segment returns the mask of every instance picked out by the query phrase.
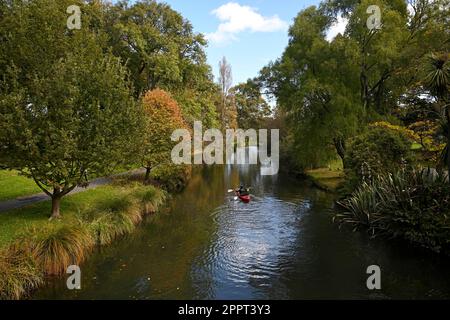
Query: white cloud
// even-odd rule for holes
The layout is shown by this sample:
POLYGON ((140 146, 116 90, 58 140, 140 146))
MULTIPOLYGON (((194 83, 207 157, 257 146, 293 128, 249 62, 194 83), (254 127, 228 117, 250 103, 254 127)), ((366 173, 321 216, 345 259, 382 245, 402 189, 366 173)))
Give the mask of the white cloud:
POLYGON ((326 40, 330 42, 339 34, 344 34, 346 27, 348 23, 348 19, 343 17, 339 15, 337 18, 337 21, 333 24, 332 25, 328 31, 326 36, 326 40))
POLYGON ((415 12, 415 10, 412 4, 410 3, 407 4, 407 9, 410 16, 414 16, 415 12))
POLYGON ((286 30, 288 26, 286 22, 282 20, 276 15, 269 17, 265 17, 258 13, 258 9, 241 5, 235 2, 230 2, 212 11, 212 14, 216 16, 221 22, 216 31, 206 35, 207 39, 218 44, 224 44, 237 39, 237 34, 244 31, 255 32, 272 32, 286 30))

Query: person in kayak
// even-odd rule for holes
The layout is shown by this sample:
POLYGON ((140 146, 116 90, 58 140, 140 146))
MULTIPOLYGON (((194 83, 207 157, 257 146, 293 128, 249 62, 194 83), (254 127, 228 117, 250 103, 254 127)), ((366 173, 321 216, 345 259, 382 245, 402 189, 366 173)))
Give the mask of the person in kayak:
POLYGON ((248 189, 244 188, 244 186, 242 185, 239 186, 241 187, 237 190, 238 192, 241 196, 245 196, 249 195, 249 193, 248 189))

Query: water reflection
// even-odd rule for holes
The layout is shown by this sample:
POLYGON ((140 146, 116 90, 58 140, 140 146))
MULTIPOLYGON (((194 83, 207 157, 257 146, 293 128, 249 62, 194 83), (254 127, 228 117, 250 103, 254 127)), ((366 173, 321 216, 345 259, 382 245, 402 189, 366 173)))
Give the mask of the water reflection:
POLYGON ((259 166, 225 165, 198 168, 185 191, 172 199, 168 208, 141 227, 132 235, 96 253, 82 267, 82 291, 67 291, 64 279, 54 279, 44 288, 38 291, 33 298, 44 299, 269 299, 410 298, 450 298, 449 260, 406 246, 402 243, 369 240, 365 234, 342 232, 331 222, 330 211, 333 201, 332 196, 282 174, 274 176, 261 176, 259 166), (380 265, 382 270, 382 291, 371 292, 366 289, 366 267, 373 264, 380 265), (241 184, 252 186, 253 201, 247 205, 236 200, 226 191, 241 184))

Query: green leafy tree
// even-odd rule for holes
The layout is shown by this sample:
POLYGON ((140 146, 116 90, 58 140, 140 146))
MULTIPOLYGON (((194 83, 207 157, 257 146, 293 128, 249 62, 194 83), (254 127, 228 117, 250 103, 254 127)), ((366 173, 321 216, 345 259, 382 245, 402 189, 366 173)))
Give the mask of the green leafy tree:
POLYGON ((126 2, 122 2, 110 7, 107 13, 107 27, 111 45, 115 54, 122 58, 123 62, 127 64, 131 71, 132 78, 138 95, 146 91, 159 87, 170 89, 177 85, 181 85, 197 61, 201 63, 204 58, 203 47, 206 43, 202 35, 193 33, 192 25, 177 12, 171 9, 169 5, 151 0, 143 0, 130 5, 126 2))
POLYGON ((332 22, 331 18, 325 15, 315 7, 310 7, 299 14, 289 32, 290 42, 283 55, 278 61, 262 70, 261 77, 262 85, 267 88, 267 93, 273 94, 277 99, 278 105, 286 112, 286 119, 291 131, 294 141, 296 157, 301 164, 319 164, 338 155, 344 159, 345 155, 345 140, 357 132, 361 110, 359 103, 358 88, 357 66, 353 58, 358 49, 343 37, 339 37, 333 43, 329 43, 325 38, 326 31, 332 22))
POLYGON ((441 51, 448 46, 448 21, 445 17, 444 1, 430 1, 422 0, 412 1, 412 11, 408 12, 406 2, 402 0, 388 1, 379 0, 375 1, 364 0, 358 1, 332 1, 325 1, 318 7, 310 7, 300 12, 289 31, 290 41, 281 58, 261 71, 261 79, 266 90, 277 98, 279 106, 285 110, 288 124, 291 128, 297 155, 300 162, 315 163, 324 161, 337 155, 345 159, 346 141, 359 132, 369 123, 390 117, 407 91, 417 86, 420 81, 418 69, 423 58, 428 52, 441 51), (381 28, 370 30, 366 24, 369 17, 367 10, 371 5, 377 5, 381 11, 381 28), (340 14, 347 18, 348 22, 345 32, 332 39, 326 37, 328 31, 340 14))
POLYGON ((49 78, 35 78, 29 88, 14 87, 10 93, 3 92, 0 107, 0 116, 2 124, 0 131, 0 140, 2 149, 1 160, 8 168, 20 170, 24 174, 31 177, 42 190, 52 198, 52 218, 60 218, 60 199, 87 179, 88 174, 100 175, 108 173, 122 159, 127 149, 127 144, 131 142, 128 135, 133 133, 132 129, 137 121, 137 110, 128 85, 124 80, 126 73, 115 58, 108 56, 104 57, 90 56, 91 52, 82 52, 74 54, 59 62, 52 68, 53 76, 49 78))
POLYGON ((33 1, 15 1, 1 7, 2 13, 0 37, 3 44, 0 50, 0 68, 4 72, 0 87, 0 163, 10 169, 15 169, 32 178, 41 189, 52 198, 52 209, 51 218, 60 218, 60 199, 86 180, 89 175, 106 175, 119 162, 123 161, 127 152, 134 143, 135 128, 139 128, 139 110, 134 101, 130 84, 126 81, 127 73, 118 60, 109 53, 104 52, 102 35, 90 29, 89 16, 85 17, 82 29, 69 31, 66 26, 67 17, 66 10, 72 1, 60 1, 37 0, 33 1))
POLYGON ((235 98, 237 113, 238 128, 247 129, 253 128, 257 129, 263 126, 265 118, 271 116, 271 109, 268 103, 263 97, 258 82, 249 79, 247 82, 238 85, 232 88, 232 92, 235 98))
POLYGON ((109 44, 113 49, 113 53, 120 58, 130 71, 137 97, 149 90, 161 88, 170 92, 179 103, 186 121, 192 126, 194 121, 201 120, 210 127, 218 126, 215 102, 218 94, 216 86, 213 82, 211 69, 207 62, 205 51, 206 41, 203 35, 194 32, 191 23, 170 7, 169 5, 152 0, 143 0, 131 4, 123 1, 116 4, 107 6, 104 11, 105 29, 109 37, 109 44))

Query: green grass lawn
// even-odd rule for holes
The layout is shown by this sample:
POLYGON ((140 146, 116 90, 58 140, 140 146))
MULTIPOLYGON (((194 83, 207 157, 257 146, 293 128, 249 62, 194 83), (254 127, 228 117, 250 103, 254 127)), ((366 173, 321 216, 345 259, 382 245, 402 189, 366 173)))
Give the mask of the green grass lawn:
POLYGON ((37 186, 33 180, 19 175, 17 171, 0 170, 0 201, 10 200, 15 198, 38 193, 43 191, 37 186))
POLYGON ((337 160, 330 163, 327 168, 322 168, 310 170, 306 170, 306 174, 310 177, 320 186, 332 191, 336 190, 338 186, 343 182, 344 176, 342 161, 337 160))

